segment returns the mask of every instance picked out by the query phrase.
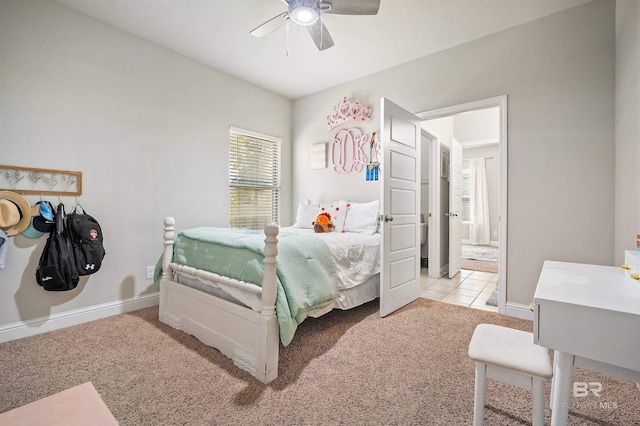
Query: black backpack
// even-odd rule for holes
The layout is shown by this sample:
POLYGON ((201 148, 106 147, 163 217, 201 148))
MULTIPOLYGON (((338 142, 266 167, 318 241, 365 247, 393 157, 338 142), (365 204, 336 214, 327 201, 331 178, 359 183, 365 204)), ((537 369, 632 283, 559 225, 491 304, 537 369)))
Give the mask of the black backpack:
POLYGON ((103 244, 103 234, 100 226, 96 219, 89 215, 80 205, 76 205, 73 211, 67 215, 66 224, 73 247, 73 251, 76 267, 80 276, 93 274, 99 270, 103 259, 105 255, 105 250, 103 244), (82 211, 81 213, 77 212, 79 207, 82 211))
POLYGON ((50 233, 43 251, 40 258, 36 273, 37 282, 46 290, 51 291, 63 291, 75 289, 79 281, 79 276, 76 268, 72 245, 65 224, 66 220, 64 206, 61 202, 57 208, 57 212, 54 219, 55 225, 50 233))

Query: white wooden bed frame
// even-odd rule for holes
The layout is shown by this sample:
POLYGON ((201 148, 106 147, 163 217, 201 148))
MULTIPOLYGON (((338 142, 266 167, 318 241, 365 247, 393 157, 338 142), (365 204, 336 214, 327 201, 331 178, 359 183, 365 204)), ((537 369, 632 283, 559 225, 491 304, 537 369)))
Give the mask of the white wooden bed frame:
MULTIPOLYGON (((172 266, 173 246, 175 235, 175 220, 171 216, 164 219, 164 247, 162 263, 162 278, 160 282, 160 296, 159 317, 160 321, 194 336, 207 345, 214 347, 233 360, 235 365, 251 374, 263 383, 267 383, 277 378, 278 372, 279 340, 279 327, 276 316, 275 306, 277 290, 276 268, 278 224, 265 225, 264 274, 261 289, 262 308, 259 312, 178 283, 173 281, 172 266)), ((199 279, 239 286, 247 284, 240 281, 209 272, 191 268, 191 272, 196 274, 199 279)))

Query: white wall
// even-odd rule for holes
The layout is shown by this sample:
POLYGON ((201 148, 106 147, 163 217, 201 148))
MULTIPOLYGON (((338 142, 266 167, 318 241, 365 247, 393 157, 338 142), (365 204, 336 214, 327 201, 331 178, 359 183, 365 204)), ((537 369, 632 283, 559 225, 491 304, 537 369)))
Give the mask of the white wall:
POLYGON ((441 146, 445 147, 450 148, 452 144, 452 139, 454 136, 454 120, 453 116, 444 117, 430 120, 428 120, 422 123, 422 127, 434 135, 437 135, 440 142, 441 146))
MULTIPOLYGON (((0 271, 0 328, 40 318, 46 319, 104 304, 112 304, 154 293, 156 289, 145 274, 146 266, 155 264, 162 251, 162 225, 164 216, 175 215, 178 229, 201 225, 224 226, 228 225, 228 133, 230 125, 283 138, 283 221, 291 221, 290 184, 292 105, 290 100, 229 76, 50 1, 0 1, 0 57, 2 61, 0 84, 0 164, 30 167, 83 171, 82 205, 100 221, 104 232, 106 255, 102 268, 97 274, 83 278, 77 290, 59 293, 46 292, 35 282, 35 269, 46 238, 31 240, 21 236, 10 239, 6 268, 0 271)), ((36 331, 48 328, 45 320, 30 326, 36 331)), ((69 208, 75 203, 72 197, 62 200, 69 208)), ((26 197, 33 203, 40 197, 26 197)), ((46 197, 56 204, 58 197, 46 197)))
POLYGON ((464 145, 470 143, 470 144, 489 143, 497 143, 499 140, 500 109, 496 107, 492 108, 488 108, 461 113, 454 116, 454 135, 457 141, 464 145))
POLYGON ((615 128, 616 152, 615 195, 616 199, 615 224, 615 262, 619 264, 624 261, 624 250, 634 249, 636 235, 640 233, 640 198, 639 194, 640 180, 640 27, 640 2, 636 0, 617 0, 616 7, 616 112, 615 128))
POLYGON ((416 113, 504 94, 508 95, 508 120, 509 154, 507 302, 528 306, 531 301, 544 259, 603 264, 613 264, 614 200, 614 102, 615 2, 600 0, 553 15, 453 48, 294 101, 294 138, 293 199, 297 201, 316 194, 338 198, 358 194, 370 197, 379 196, 364 180, 364 176, 347 176, 309 171, 305 164, 310 144, 328 139, 323 123, 330 108, 345 96, 358 97, 366 103, 374 104, 373 120, 378 120, 377 99, 384 95, 404 108, 416 113))

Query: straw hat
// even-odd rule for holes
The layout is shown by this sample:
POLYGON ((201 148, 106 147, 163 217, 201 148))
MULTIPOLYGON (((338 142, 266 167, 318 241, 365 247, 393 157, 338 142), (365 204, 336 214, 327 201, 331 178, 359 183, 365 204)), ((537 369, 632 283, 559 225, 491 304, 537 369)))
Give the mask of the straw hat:
POLYGON ((31 207, 28 201, 22 196, 17 193, 10 191, 0 191, 0 228, 9 236, 14 236, 22 232, 29 227, 31 220, 31 207))

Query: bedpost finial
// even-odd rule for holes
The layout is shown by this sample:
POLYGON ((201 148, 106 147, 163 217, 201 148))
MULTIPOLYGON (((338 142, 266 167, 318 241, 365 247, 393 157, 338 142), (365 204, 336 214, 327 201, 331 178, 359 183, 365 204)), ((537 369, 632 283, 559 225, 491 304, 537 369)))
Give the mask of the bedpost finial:
POLYGON ((277 236, 279 232, 279 225, 276 223, 272 223, 265 225, 265 234, 268 236, 277 236))
POLYGON ((264 230, 265 235, 264 262, 269 263, 274 262, 278 252, 277 247, 279 228, 278 224, 273 223, 265 225, 264 230))
POLYGON ((175 236, 175 219, 172 217, 166 217, 164 220, 164 237, 165 245, 171 245, 173 244, 173 240, 175 236))

